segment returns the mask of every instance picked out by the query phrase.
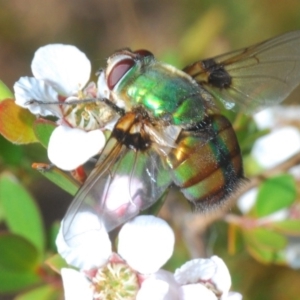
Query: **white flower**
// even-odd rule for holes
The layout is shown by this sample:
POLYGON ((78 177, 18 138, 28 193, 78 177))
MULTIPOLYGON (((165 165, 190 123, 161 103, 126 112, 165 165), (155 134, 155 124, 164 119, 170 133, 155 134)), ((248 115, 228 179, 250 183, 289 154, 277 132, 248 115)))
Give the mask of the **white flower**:
POLYGON ((66 126, 58 126, 53 132, 50 138, 48 148, 48 156, 51 162, 58 166, 60 168, 64 170, 72 170, 79 166, 83 164, 90 158, 97 154, 101 150, 105 144, 105 137, 101 130, 94 130, 87 132, 83 130, 66 126))
POLYGON ((277 105, 279 106, 270 107, 263 110, 257 113, 253 116, 256 123, 259 129, 265 129, 269 128, 273 129, 283 124, 293 124, 293 123, 298 121, 299 119, 300 109, 298 105, 277 105))
POLYGON ((182 286, 182 299, 185 300, 195 299, 195 293, 198 298, 212 300, 219 299, 220 295, 222 300, 229 299, 232 297, 240 294, 232 292, 228 293, 231 285, 231 278, 228 269, 223 260, 216 256, 213 256, 208 259, 195 259, 188 262, 175 271, 174 278, 182 286))
POLYGON ((31 66, 34 77, 21 77, 14 85, 16 104, 29 109, 33 114, 45 116, 55 116, 58 120, 58 126, 54 131, 49 141, 48 156, 52 163, 65 170, 73 170, 85 162, 100 151, 103 147, 105 142, 104 136, 101 130, 111 121, 115 118, 114 112, 102 102, 76 103, 77 100, 94 99, 97 97, 97 89, 94 83, 87 84, 90 76, 91 69, 91 65, 86 55, 72 45, 52 44, 39 48, 35 54, 31 66), (62 104, 71 101, 75 104, 69 105, 62 104), (76 129, 72 135, 71 129, 76 129), (86 134, 87 130, 91 134, 86 134))
POLYGON ((290 125, 294 124, 299 118, 300 110, 298 106, 280 106, 266 109, 254 115, 254 119, 259 129, 271 129, 270 133, 258 139, 255 143, 252 150, 252 155, 263 168, 271 168, 284 161, 293 155, 299 152, 300 148, 300 134, 298 128, 290 125), (281 124, 289 125, 282 128, 278 128, 281 124))
POLYGON ((160 269, 172 254, 174 245, 174 233, 167 223, 163 220, 153 216, 139 216, 124 225, 120 231, 117 246, 118 254, 112 252, 112 246, 106 231, 97 215, 87 212, 81 212, 75 222, 72 223, 71 233, 71 240, 65 241, 62 232, 63 224, 56 240, 58 251, 63 258, 72 266, 76 267, 81 271, 76 271, 66 268, 61 270, 65 292, 65 299, 74 299, 76 295, 84 295, 80 299, 86 300, 98 297, 105 299, 105 295, 109 294, 114 299, 161 300, 189 300, 196 299, 213 300, 217 299, 228 300, 242 300, 241 294, 229 292, 231 281, 229 272, 223 261, 215 255, 209 259, 197 259, 190 261, 185 264, 173 274, 167 271, 160 269))
POLYGON ((63 279, 63 283, 65 295, 65 299, 80 299, 84 300, 89 299, 93 299, 93 292, 91 288, 90 287, 90 283, 85 276, 85 275, 73 269, 65 268, 64 267, 61 271, 61 275, 63 279), (73 286, 73 289, 68 287, 73 286))
POLYGON ((294 269, 300 269, 300 239, 297 237, 291 237, 293 238, 289 238, 289 242, 284 252, 288 265, 294 269))
POLYGON ((136 299, 139 300, 181 300, 182 295, 180 286, 176 282, 172 273, 161 269, 147 277, 142 283, 136 299))
MULTIPOLYGON (((138 299, 148 299, 149 293, 145 293, 149 286, 146 280, 151 278, 153 285, 160 288, 151 291, 161 294, 163 299, 172 299, 171 297, 165 298, 169 293, 173 293, 173 289, 170 284, 159 278, 152 277, 172 255, 174 244, 174 234, 170 227, 164 220, 151 216, 139 216, 124 225, 120 231, 118 245, 118 255, 114 254, 111 249, 111 243, 104 227, 98 226, 98 230, 89 231, 90 228, 96 228, 95 223, 99 225, 98 216, 87 212, 82 214, 81 218, 77 219, 79 224, 75 224, 80 232, 85 231, 85 235, 79 234, 77 239, 72 239, 71 243, 67 244, 63 237, 61 228, 56 242, 58 251, 68 263, 80 269, 86 276, 79 276, 80 272, 62 272, 66 299, 75 299, 71 297, 67 298, 68 295, 74 295, 74 290, 81 289, 85 289, 84 294, 90 295, 86 289, 92 290, 92 294, 118 293, 121 291, 126 292, 133 297, 127 299, 134 299, 139 292, 141 281, 145 282, 144 286, 141 290, 141 294, 138 299), (110 278, 114 278, 114 283, 118 283, 113 290, 111 286, 110 278), (81 277, 81 283, 74 286, 74 281, 81 277), (87 286, 85 282, 91 283, 87 286)), ((89 296, 81 299, 93 299, 89 296)), ((77 229, 72 227, 74 234, 77 229)))
POLYGON ((286 126, 286 127, 273 131, 269 134, 258 139, 255 143, 252 149, 252 155, 259 163, 262 167, 267 168, 271 168, 283 162, 292 156, 300 151, 300 134, 298 129, 294 127, 290 126, 286 126))
POLYGON ((194 299, 217 300, 218 300, 217 296, 210 290, 207 288, 202 284, 190 284, 182 286, 182 298, 185 300, 194 299))

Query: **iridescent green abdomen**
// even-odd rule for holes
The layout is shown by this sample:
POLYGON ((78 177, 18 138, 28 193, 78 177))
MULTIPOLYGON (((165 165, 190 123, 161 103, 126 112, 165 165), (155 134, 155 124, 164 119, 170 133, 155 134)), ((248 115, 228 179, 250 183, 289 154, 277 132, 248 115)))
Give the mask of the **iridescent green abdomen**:
POLYGON ((243 177, 242 159, 237 139, 230 123, 224 116, 218 115, 210 115, 201 123, 192 130, 187 131, 183 130, 177 140, 179 146, 173 149, 167 158, 167 162, 171 169, 174 182, 181 190, 188 200, 194 203, 196 208, 201 210, 211 205, 218 204, 223 200, 236 188, 237 184, 243 177))

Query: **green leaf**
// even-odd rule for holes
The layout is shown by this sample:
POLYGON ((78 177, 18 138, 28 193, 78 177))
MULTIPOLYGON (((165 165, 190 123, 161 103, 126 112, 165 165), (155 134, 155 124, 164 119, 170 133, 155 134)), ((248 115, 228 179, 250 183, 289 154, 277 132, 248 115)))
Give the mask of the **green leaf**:
POLYGON ((72 195, 75 195, 78 190, 80 186, 80 184, 72 177, 67 175, 66 173, 54 166, 36 163, 37 164, 33 164, 33 168, 37 170, 44 176, 58 186, 67 192, 72 195))
POLYGON ((18 300, 53 300, 62 299, 62 290, 58 290, 58 289, 52 286, 48 285, 45 285, 40 287, 26 292, 19 295, 15 298, 13 299, 18 300))
POLYGON ((268 226, 275 230, 281 233, 292 236, 300 236, 300 220, 283 220, 285 221, 274 222, 268 226))
POLYGON ((57 273, 60 273, 60 270, 63 268, 70 268, 70 267, 62 257, 58 254, 55 255, 46 260, 45 264, 47 264, 51 269, 57 273))
POLYGON ((37 248, 40 253, 43 253, 45 240, 44 235, 44 230, 41 216, 38 208, 30 194, 26 190, 13 176, 5 173, 0 178, 0 199, 3 210, 5 216, 6 224, 13 233, 18 234, 29 240, 37 248))
POLYGON ((48 238, 49 250, 55 253, 57 252, 56 241, 57 236, 60 228, 61 222, 57 220, 58 221, 56 221, 52 223, 48 234, 48 238))
POLYGON ((263 182, 259 189, 259 190, 255 206, 255 212, 258 217, 262 217, 273 213, 281 209, 288 207, 295 201, 296 197, 296 184, 294 179, 292 175, 286 174, 273 177, 263 182))
POLYGON ((243 233, 247 244, 249 244, 262 249, 268 250, 278 251, 282 249, 286 246, 287 242, 287 238, 282 235, 273 231, 263 228, 257 228, 249 230, 244 230, 243 233))
POLYGON ((32 128, 34 122, 36 118, 35 116, 31 114, 28 110, 16 105, 14 99, 7 99, 0 102, 0 133, 7 139, 13 143, 18 144, 26 144, 30 143, 37 142, 37 140, 32 128))
POLYGON ((20 236, 7 233, 0 235, 0 269, 8 271, 16 271, 20 272, 29 271, 33 271, 37 267, 38 263, 38 252, 36 248, 27 240, 20 236))
POLYGON ((13 98, 14 96, 12 92, 10 90, 3 82, 3 81, 0 80, 0 101, 1 101, 8 98, 13 98))
POLYGON ((264 249, 252 246, 253 245, 247 245, 247 249, 249 252, 254 258, 262 263, 268 263, 285 265, 286 264, 286 260, 285 257, 282 252, 275 252, 269 249, 264 249))
POLYGON ((24 161, 24 153, 23 148, 18 145, 15 145, 10 142, 0 135, 0 150, 1 148, 0 155, 1 159, 6 163, 4 164, 16 165, 20 166, 24 161))
POLYGON ((282 254, 282 251, 285 247, 287 243, 286 237, 270 230, 262 228, 257 228, 249 230, 242 230, 244 236, 247 249, 252 256, 259 261, 266 263, 275 263, 284 264, 285 260, 282 254))
POLYGON ((37 284, 41 282, 41 280, 38 275, 31 271, 26 271, 20 272, 4 270, 0 268, 0 293, 8 293, 20 291, 22 289, 27 288, 33 285, 37 284))
POLYGON ((51 135, 53 131, 56 127, 56 125, 54 122, 40 118, 35 121, 33 125, 33 129, 36 137, 41 144, 46 148, 48 148, 49 140, 51 135))

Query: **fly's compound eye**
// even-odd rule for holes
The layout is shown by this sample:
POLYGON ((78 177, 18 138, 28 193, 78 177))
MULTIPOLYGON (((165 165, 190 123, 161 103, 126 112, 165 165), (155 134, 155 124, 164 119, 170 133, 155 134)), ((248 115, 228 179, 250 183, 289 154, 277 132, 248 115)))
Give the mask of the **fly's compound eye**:
POLYGON ((109 74, 107 80, 107 84, 110 90, 112 90, 122 78, 132 67, 135 63, 135 61, 134 60, 130 58, 126 58, 126 59, 121 60, 114 65, 109 74))
POLYGON ((143 57, 147 57, 152 56, 153 58, 153 54, 149 51, 144 49, 141 49, 134 51, 134 53, 143 57))

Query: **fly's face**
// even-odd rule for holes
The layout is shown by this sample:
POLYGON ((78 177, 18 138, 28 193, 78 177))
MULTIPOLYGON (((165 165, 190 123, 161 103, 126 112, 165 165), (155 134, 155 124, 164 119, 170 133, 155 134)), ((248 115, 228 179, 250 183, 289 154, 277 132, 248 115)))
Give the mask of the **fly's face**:
POLYGON ((144 66, 154 59, 154 57, 152 53, 146 50, 138 50, 133 52, 129 50, 125 49, 117 52, 110 56, 107 61, 107 65, 106 69, 100 70, 98 84, 98 95, 102 98, 108 99, 121 108, 125 108, 125 111, 129 111, 132 107, 129 99, 124 92, 120 95, 119 89, 121 84, 126 86, 126 82, 131 79, 130 78, 138 76, 140 70, 144 68, 144 66))

